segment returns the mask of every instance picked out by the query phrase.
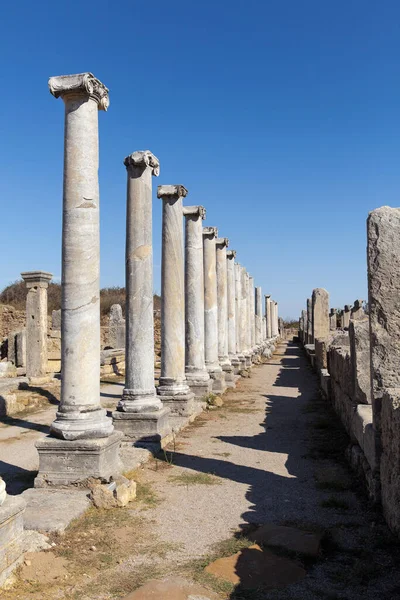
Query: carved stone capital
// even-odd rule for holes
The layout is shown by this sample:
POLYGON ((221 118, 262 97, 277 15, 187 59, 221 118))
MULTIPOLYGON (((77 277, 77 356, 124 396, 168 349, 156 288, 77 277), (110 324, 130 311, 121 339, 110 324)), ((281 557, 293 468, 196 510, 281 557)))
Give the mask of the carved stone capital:
POLYGON ((217 238, 216 241, 216 245, 222 248, 230 246, 229 245, 229 239, 227 238, 217 238))
POLYGON ((129 168, 141 168, 144 170, 149 166, 152 170, 152 176, 159 176, 160 170, 160 164, 158 158, 154 155, 148 150, 144 151, 136 151, 129 155, 124 159, 124 164, 129 172, 129 168))
POLYGON ((227 258, 230 259, 234 259, 236 256, 236 250, 228 250, 227 253, 227 258))
POLYGON ((210 227, 204 227, 203 230, 203 236, 209 236, 212 238, 217 238, 218 234, 218 230, 216 227, 212 227, 208 226, 210 227))
POLYGON ((61 96, 63 98, 68 95, 83 96, 88 96, 97 102, 99 110, 107 110, 109 103, 108 88, 91 73, 83 73, 71 75, 66 75, 51 77, 48 82, 49 89, 52 95, 57 98, 61 96))
POLYGON ((158 198, 175 199, 175 200, 181 197, 186 197, 189 191, 182 185, 158 185, 157 196, 158 198))
POLYGON ((42 271, 33 271, 31 272, 22 272, 21 275, 22 279, 26 282, 27 288, 36 287, 48 287, 48 284, 51 280, 53 276, 51 273, 42 271))
POLYGON ((270 299, 271 297, 271 295, 266 294, 265 297, 266 299, 270 299))
POLYGON ((199 216, 203 221, 206 217, 206 211, 205 207, 201 206, 184 206, 183 208, 183 212, 184 216, 199 216))

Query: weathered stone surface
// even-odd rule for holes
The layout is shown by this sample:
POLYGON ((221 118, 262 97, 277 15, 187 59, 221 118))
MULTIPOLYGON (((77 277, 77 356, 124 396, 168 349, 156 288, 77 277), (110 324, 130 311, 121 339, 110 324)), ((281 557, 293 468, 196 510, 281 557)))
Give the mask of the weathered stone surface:
POLYGON ((356 299, 353 306, 351 309, 350 319, 352 320, 356 320, 365 319, 367 315, 365 313, 363 307, 363 300, 361 299, 356 299))
POLYGON ((211 591, 206 589, 195 583, 186 580, 181 577, 176 576, 167 578, 160 580, 151 580, 124 598, 123 600, 218 600, 219 596, 211 591))
POLYGON ((109 322, 109 328, 108 345, 112 348, 118 349, 125 348, 125 341, 126 327, 125 320, 123 317, 122 308, 119 304, 115 304, 110 307, 109 322))
POLYGON ((7 496, 5 483, 1 476, 0 477, 0 506, 3 504, 7 496))
POLYGON ((307 339, 306 344, 313 344, 314 340, 313 335, 312 312, 312 299, 308 298, 307 301, 307 339))
POLYGON ((314 557, 318 557, 320 550, 320 546, 322 535, 290 527, 274 525, 275 524, 265 524, 260 527, 254 532, 249 534, 248 538, 258 544, 280 547, 293 552, 314 557))
POLYGON ((7 496, 0 508, 0 588, 15 568, 21 562, 23 554, 24 525, 23 516, 26 504, 22 498, 17 496, 7 496))
POLYGON ((206 572, 236 585, 240 585, 241 589, 269 589, 282 588, 301 580, 305 577, 306 572, 299 564, 292 560, 279 556, 268 550, 263 550, 257 545, 253 545, 229 557, 218 559, 205 568, 206 572))
POLYGON ((55 330, 61 330, 61 309, 57 310, 53 310, 52 313, 52 329, 55 330))
POLYGON ((106 485, 95 485, 92 489, 90 495, 90 499, 95 507, 99 509, 109 510, 117 507, 118 505, 117 500, 112 490, 106 485))
POLYGON ((312 299, 312 334, 314 342, 316 338, 325 338, 329 336, 330 327, 329 312, 329 294, 324 288, 317 288, 313 290, 312 299))
POLYGON ((30 488, 26 490, 21 494, 26 503, 26 510, 24 516, 25 529, 47 532, 55 532, 62 533, 71 522, 73 520, 81 516, 90 506, 90 502, 88 498, 88 490, 84 489, 68 489, 63 490, 30 488))
POLYGON ((353 399, 356 403, 371 404, 371 379, 370 342, 369 319, 364 320, 350 320, 349 328, 350 351, 353 387, 353 399))
POLYGON ((6 361, 2 361, 1 363, 0 361, 0 378, 13 378, 17 376, 17 371, 15 365, 11 362, 6 361))
POLYGON ((331 331, 335 331, 337 327, 337 314, 336 309, 332 308, 331 308, 329 316, 330 324, 330 329, 331 331))
POLYGON ((400 514, 399 510, 400 502, 400 394, 400 387, 387 389, 383 391, 381 412, 380 413, 380 440, 381 444, 380 449, 380 464, 381 496, 383 511, 386 519, 391 529, 399 535, 400 533, 400 514))
POLYGON ((119 447, 123 434, 116 430, 108 438, 92 439, 66 440, 49 437, 38 440, 35 444, 39 454, 39 473, 35 481, 35 487, 58 486, 63 486, 80 483, 91 477, 108 481, 120 473, 121 467, 119 456, 119 447))

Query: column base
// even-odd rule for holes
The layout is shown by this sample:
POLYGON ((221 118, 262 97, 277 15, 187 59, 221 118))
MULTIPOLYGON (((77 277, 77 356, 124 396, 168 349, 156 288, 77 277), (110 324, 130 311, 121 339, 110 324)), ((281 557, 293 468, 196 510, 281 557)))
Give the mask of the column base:
POLYGON ((188 384, 191 391, 194 395, 196 400, 202 399, 206 397, 206 396, 212 392, 213 382, 211 378, 207 378, 209 379, 205 381, 201 380, 188 379, 188 384))
POLYGON ((186 394, 181 394, 166 396, 162 395, 162 401, 164 406, 169 409, 172 417, 182 417, 186 419, 198 412, 197 403, 194 399, 194 394, 190 391, 186 394))
POLYGON ((225 380, 225 373, 221 370, 222 371, 217 371, 211 372, 209 373, 212 380, 212 391, 218 393, 218 394, 222 394, 226 391, 227 387, 225 380))
POLYGON ((35 387, 43 385, 50 383, 52 379, 49 375, 44 375, 46 376, 32 376, 28 378, 28 382, 30 386, 35 387))
POLYGON ((236 379, 234 373, 234 369, 232 365, 228 364, 229 365, 221 365, 222 367, 223 372, 225 376, 225 383, 227 387, 228 388, 232 388, 236 387, 236 379))
POLYGON ((26 506, 25 500, 19 496, 7 496, 4 502, 0 507, 0 588, 11 575, 13 570, 22 562, 24 549, 24 529, 23 516, 26 506))
POLYGON ((245 361, 245 368, 248 368, 252 366, 252 354, 249 352, 244 355, 245 361))
POLYGON ((100 407, 95 410, 84 412, 65 412, 57 411, 55 420, 50 427, 50 432, 52 436, 69 442, 71 441, 109 438, 113 431, 112 420, 107 416, 107 411, 100 407))
POLYGON ((135 445, 147 445, 160 444, 162 447, 162 440, 168 436, 171 432, 168 420, 170 411, 165 407, 158 411, 135 413, 119 411, 113 411, 112 416, 115 430, 122 433, 124 442, 135 442, 135 445))
POLYGON ((240 361, 239 357, 235 356, 236 357, 231 357, 230 360, 232 366, 234 370, 234 374, 237 375, 239 374, 240 368, 240 361))
POLYGON ((52 486, 65 486, 83 483, 89 478, 94 478, 109 481, 120 474, 122 467, 119 456, 120 443, 123 436, 121 432, 117 431, 106 438, 94 439, 66 440, 54 438, 49 436, 35 443, 39 456, 39 472, 33 485, 37 488, 52 486))

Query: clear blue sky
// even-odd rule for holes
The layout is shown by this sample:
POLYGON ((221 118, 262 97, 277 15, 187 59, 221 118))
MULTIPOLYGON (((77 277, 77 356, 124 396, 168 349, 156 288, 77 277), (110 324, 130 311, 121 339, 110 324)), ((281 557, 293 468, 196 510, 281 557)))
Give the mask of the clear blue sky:
MULTIPOLYGON (((280 302, 280 315, 297 317, 313 287, 325 287, 331 294, 331 306, 342 306, 358 297, 366 298, 366 219, 369 211, 381 205, 399 206, 400 174, 400 5, 398 1, 340 0, 331 3, 318 0, 229 0, 126 2, 33 2, 3 3, 0 22, 0 48, 2 59, 2 86, 0 120, 1 288, 17 278, 22 270, 43 269, 60 276, 63 134, 63 102, 52 97, 47 88, 48 76, 91 71, 110 88, 110 109, 100 117, 101 285, 124 285, 125 191, 127 178, 122 158, 135 150, 149 149, 160 158, 161 175, 153 184, 183 183, 188 189, 187 204, 203 204, 207 210, 207 225, 217 225, 222 236, 228 237, 240 263, 246 266, 258 285, 280 302)), ((154 196, 155 289, 160 290, 161 201, 154 196)))

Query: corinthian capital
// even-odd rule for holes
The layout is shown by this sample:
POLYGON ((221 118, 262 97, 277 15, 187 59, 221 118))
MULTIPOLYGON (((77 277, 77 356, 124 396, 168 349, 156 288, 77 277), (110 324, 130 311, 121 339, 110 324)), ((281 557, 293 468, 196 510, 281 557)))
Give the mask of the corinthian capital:
POLYGON ((131 168, 142 168, 143 170, 149 166, 152 170, 152 176, 159 176, 160 168, 160 164, 158 158, 154 155, 148 150, 144 151, 137 151, 127 156, 124 160, 124 164, 128 170, 131 168))
POLYGON ((229 245, 229 239, 224 237, 225 238, 217 238, 216 241, 216 245, 222 248, 230 246, 229 245))
POLYGON ((198 216, 203 220, 205 219, 206 215, 206 209, 202 206, 184 206, 183 208, 183 212, 184 216, 198 216))
POLYGON ((48 82, 50 93, 57 98, 61 96, 63 98, 68 95, 83 96, 87 96, 96 101, 98 105, 98 109, 106 111, 109 105, 108 88, 91 73, 80 73, 82 74, 66 75, 51 77, 48 82))
POLYGON ((212 238, 217 238, 218 234, 218 229, 215 227, 204 227, 203 230, 203 236, 209 236, 212 238))
POLYGON ((232 259, 236 258, 236 250, 228 250, 227 253, 227 257, 228 259, 232 259))
POLYGON ((182 185, 158 185, 157 198, 164 198, 177 199, 181 197, 186 197, 189 191, 182 185))

